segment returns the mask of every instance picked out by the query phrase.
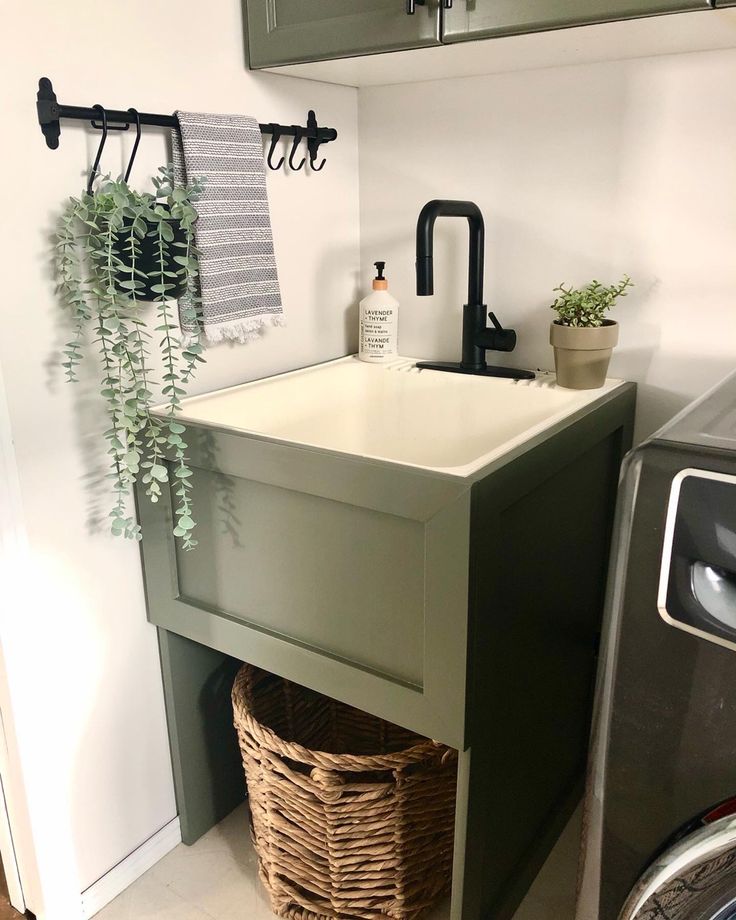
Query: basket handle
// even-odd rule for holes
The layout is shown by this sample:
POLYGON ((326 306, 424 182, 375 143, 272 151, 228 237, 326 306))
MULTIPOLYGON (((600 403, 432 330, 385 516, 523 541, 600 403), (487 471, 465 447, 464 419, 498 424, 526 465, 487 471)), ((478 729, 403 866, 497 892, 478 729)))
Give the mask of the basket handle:
POLYGON ((342 797, 345 780, 339 772, 318 767, 314 767, 310 773, 310 777, 315 784, 319 787, 319 791, 315 793, 322 801, 329 804, 338 802, 342 797))

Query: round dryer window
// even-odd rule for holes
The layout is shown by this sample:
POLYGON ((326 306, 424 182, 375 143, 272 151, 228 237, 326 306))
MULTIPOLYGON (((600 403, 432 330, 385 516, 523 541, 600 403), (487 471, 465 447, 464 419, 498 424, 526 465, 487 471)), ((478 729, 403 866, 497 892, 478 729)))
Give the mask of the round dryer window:
POLYGON ((620 915, 620 920, 736 920, 736 818, 729 816, 697 830, 659 857, 647 871, 630 895, 620 915))

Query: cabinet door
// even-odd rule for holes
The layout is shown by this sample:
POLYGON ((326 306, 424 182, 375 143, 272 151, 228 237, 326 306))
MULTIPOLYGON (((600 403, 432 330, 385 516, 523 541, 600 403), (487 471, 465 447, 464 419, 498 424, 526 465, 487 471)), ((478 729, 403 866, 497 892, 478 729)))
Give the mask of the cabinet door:
POLYGON ((707 0, 454 0, 451 8, 444 11, 443 41, 450 42, 546 30, 675 12, 710 9, 713 5, 707 0))
POLYGON ((440 44, 438 0, 413 1, 414 13, 407 12, 408 0, 244 0, 249 64, 252 69, 287 64, 314 61, 440 44))

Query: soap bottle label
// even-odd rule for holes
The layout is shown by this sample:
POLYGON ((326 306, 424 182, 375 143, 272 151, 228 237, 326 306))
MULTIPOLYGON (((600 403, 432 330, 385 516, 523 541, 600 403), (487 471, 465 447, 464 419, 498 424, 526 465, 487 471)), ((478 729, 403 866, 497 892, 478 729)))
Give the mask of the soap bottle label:
POLYGON ((397 357, 397 334, 396 311, 392 309, 386 309, 371 307, 363 307, 360 324, 359 345, 360 358, 379 360, 397 357))

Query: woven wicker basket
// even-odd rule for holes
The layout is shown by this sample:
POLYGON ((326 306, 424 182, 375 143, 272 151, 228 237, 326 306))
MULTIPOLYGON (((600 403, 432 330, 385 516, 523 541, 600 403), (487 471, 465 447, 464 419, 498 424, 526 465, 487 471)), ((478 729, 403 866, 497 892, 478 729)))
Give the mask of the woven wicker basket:
POLYGON ((233 690, 234 723, 239 737, 250 800, 252 834, 259 861, 260 876, 269 893, 273 912, 289 920, 414 920, 449 889, 451 875, 457 753, 451 749, 246 664, 235 678, 233 690))

